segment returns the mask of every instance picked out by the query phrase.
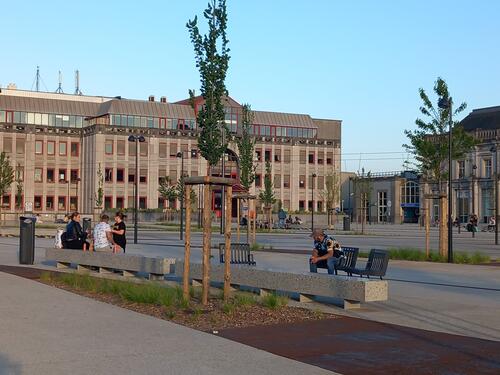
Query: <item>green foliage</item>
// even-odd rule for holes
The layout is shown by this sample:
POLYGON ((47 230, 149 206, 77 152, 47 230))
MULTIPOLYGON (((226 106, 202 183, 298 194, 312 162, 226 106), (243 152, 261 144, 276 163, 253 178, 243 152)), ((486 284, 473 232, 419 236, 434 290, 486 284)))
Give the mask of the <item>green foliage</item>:
MULTIPOLYGON (((420 87, 419 91, 420 97, 423 103, 419 110, 425 117, 422 119, 418 118, 415 122, 417 126, 417 130, 405 130, 404 132, 410 143, 402 145, 415 157, 417 169, 429 180, 440 184, 448 175, 447 165, 448 155, 448 136, 449 120, 450 108, 445 109, 435 108, 424 89, 420 87)), ((461 126, 459 121, 454 120, 452 127, 452 159, 460 159, 469 151, 473 148, 476 143, 473 137, 465 132, 461 126)), ((439 77, 435 83, 433 90, 437 96, 437 102, 442 99, 446 101, 451 100, 447 84, 442 78, 439 77)), ((464 102, 453 111, 453 116, 455 117, 466 109, 466 103, 464 102)))
POLYGON ((1 152, 0 155, 0 197, 4 195, 9 189, 11 185, 14 181, 14 170, 10 164, 10 158, 5 152, 1 152))
MULTIPOLYGON (((390 255, 390 259, 398 260, 419 261, 425 261, 445 263, 447 262, 447 257, 440 256, 438 252, 431 251, 428 260, 424 250, 410 247, 401 247, 399 248, 392 248, 388 249, 390 255)), ((454 263, 461 264, 478 264, 491 262, 489 257, 478 252, 472 254, 460 252, 454 252, 454 263)), ((359 257, 368 257, 368 253, 360 253, 359 257)))
MULTIPOLYGON (((229 64, 229 55, 228 40, 226 36, 227 21, 226 0, 211 0, 204 12, 209 27, 208 34, 202 36, 198 27, 197 15, 193 20, 188 21, 187 26, 194 49, 196 65, 200 73, 201 89, 201 95, 205 101, 204 106, 198 111, 197 120, 200 131, 198 139, 198 145, 201 154, 207 161, 210 166, 215 166, 227 149, 227 139, 223 134, 229 134, 225 121, 225 116, 222 98, 228 95, 225 84, 225 80, 229 64)), ((190 89, 190 97, 193 98, 194 92, 190 89)))
POLYGON ((269 207, 273 205, 276 201, 273 185, 271 165, 268 159, 266 162, 266 174, 264 180, 264 189, 259 194, 259 200, 265 205, 263 206, 269 207))
POLYGON ((101 165, 101 163, 99 163, 97 173, 97 190, 95 194, 95 203, 96 207, 100 208, 103 206, 104 192, 103 186, 104 180, 101 165))
POLYGON ((261 249, 263 247, 260 244, 256 243, 252 243, 250 246, 250 250, 253 251, 257 251, 261 249))
POLYGON ((256 167, 254 163, 255 138, 251 134, 251 126, 253 122, 254 115, 249 104, 244 104, 242 108, 241 135, 236 139, 240 160, 240 181, 243 187, 248 191, 255 179, 255 173, 256 167))
POLYGON ((225 302, 222 307, 223 312, 228 315, 230 315, 235 311, 236 307, 232 302, 225 302))
POLYGON ((257 303, 256 296, 251 293, 239 292, 234 295, 233 302, 236 306, 249 306, 254 305, 257 303))
POLYGON ((289 299, 285 296, 280 296, 275 293, 271 293, 261 298, 261 303, 263 306, 268 308, 274 310, 281 308, 287 305, 288 305, 289 299))
POLYGON ((169 208, 171 203, 171 202, 177 199, 178 193, 177 185, 171 185, 171 181, 169 177, 168 176, 160 179, 160 183, 158 189, 160 196, 169 202, 169 208))
POLYGON ((18 162, 16 169, 16 173, 15 180, 16 186, 15 203, 15 207, 21 209, 22 209, 23 192, 24 188, 23 185, 23 181, 22 170, 20 165, 18 162))

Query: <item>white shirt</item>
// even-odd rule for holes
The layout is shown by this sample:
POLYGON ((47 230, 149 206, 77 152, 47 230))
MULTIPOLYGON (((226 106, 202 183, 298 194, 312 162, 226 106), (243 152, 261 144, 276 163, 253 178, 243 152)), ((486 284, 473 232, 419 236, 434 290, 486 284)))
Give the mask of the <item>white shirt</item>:
POLYGON ((111 232, 111 228, 109 224, 104 222, 99 222, 99 223, 95 225, 93 233, 94 244, 94 248, 98 249, 99 248, 103 248, 110 247, 111 245, 108 240, 106 234, 106 232, 111 232))

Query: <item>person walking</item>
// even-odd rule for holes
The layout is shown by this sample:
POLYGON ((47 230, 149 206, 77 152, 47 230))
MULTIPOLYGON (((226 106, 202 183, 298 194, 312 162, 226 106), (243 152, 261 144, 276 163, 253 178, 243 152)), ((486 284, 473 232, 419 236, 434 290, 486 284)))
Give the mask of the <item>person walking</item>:
POLYGON ((125 254, 126 242, 126 226, 124 222, 124 216, 122 212, 117 212, 115 216, 115 223, 112 228, 113 240, 115 244, 115 252, 118 252, 121 248, 123 251, 125 254))
POLYGON ((95 225, 93 233, 93 246, 94 251, 99 252, 114 252, 115 243, 113 239, 113 235, 109 223, 109 215, 103 214, 100 219, 101 221, 95 225))

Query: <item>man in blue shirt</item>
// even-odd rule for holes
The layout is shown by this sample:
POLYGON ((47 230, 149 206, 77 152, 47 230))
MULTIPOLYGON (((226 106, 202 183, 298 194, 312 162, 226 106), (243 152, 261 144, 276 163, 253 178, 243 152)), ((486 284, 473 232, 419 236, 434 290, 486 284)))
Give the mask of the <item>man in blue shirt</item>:
POLYGON ((314 240, 314 247, 312 255, 310 259, 310 272, 317 273, 317 268, 325 268, 328 270, 328 274, 335 274, 335 268, 338 263, 342 253, 339 243, 335 241, 335 239, 328 235, 326 235, 322 229, 314 229, 311 236, 314 240))

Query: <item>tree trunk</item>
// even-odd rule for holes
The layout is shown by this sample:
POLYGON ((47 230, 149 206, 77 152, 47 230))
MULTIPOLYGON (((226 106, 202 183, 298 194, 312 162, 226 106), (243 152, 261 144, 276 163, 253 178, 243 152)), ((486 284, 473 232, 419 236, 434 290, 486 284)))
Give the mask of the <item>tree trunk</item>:
POLYGON ((240 242, 240 199, 238 198, 236 199, 237 207, 237 242, 240 242))
POLYGON ((207 306, 208 301, 210 282, 209 278, 210 270, 211 237, 211 189, 210 185, 204 185, 204 198, 203 221, 203 267, 202 290, 202 304, 207 306))
POLYGON ((442 195, 439 199, 440 212, 439 217, 439 252, 442 257, 447 257, 447 244, 448 240, 447 229, 447 201, 446 196, 442 195))
POLYGON ((231 275, 230 270, 231 248, 231 230, 232 208, 232 186, 227 186, 225 195, 226 201, 226 206, 225 214, 226 212, 225 223, 225 253, 224 258, 225 262, 224 267, 224 300, 227 301, 229 297, 230 291, 230 283, 231 275))
MULTIPOLYGON (((190 265, 191 235, 191 209, 186 210, 185 225, 185 254, 184 259, 183 282, 183 295, 186 300, 189 300, 189 279, 190 265)), ((189 208, 190 200, 191 185, 185 185, 185 199, 189 208)))
POLYGON ((268 228, 268 232, 271 232, 272 222, 271 224, 272 216, 272 205, 271 207, 267 207, 267 214, 268 228))
POLYGON ((425 203, 425 240, 426 258, 429 259, 430 255, 430 200, 426 198, 425 203))

